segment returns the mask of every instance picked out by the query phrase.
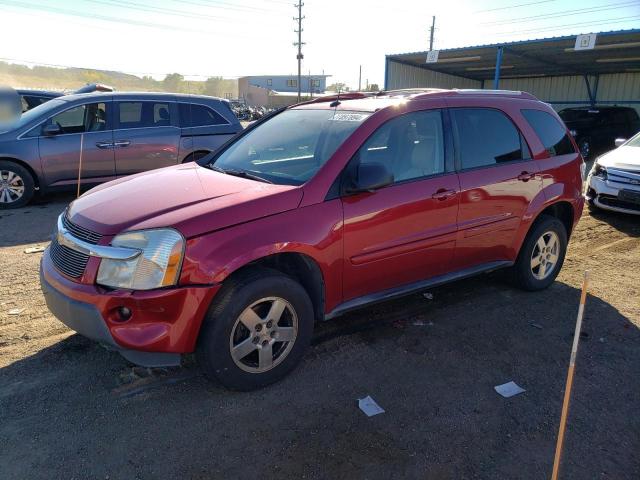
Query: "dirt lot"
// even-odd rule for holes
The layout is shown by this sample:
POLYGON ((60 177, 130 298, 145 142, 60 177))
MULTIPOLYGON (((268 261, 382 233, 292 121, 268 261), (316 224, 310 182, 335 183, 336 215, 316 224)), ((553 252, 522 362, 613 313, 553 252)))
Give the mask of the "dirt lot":
POLYGON ((70 478, 152 479, 157 478, 417 478, 540 479, 550 475, 569 353, 583 270, 590 269, 593 283, 587 306, 569 421, 562 477, 574 479, 640 479, 640 218, 585 213, 571 241, 567 260, 557 282, 544 293, 525 293, 507 286, 498 273, 432 290, 433 301, 419 295, 355 313, 318 326, 313 346, 300 368, 284 381, 260 392, 232 393, 204 379, 191 359, 180 369, 148 371, 130 366, 122 357, 68 331, 48 313, 38 286, 38 264, 42 253, 24 254, 26 247, 46 244, 56 217, 72 197, 57 196, 42 204, 0 214, 0 475, 3 479, 70 478), (371 395, 387 412, 369 419, 357 409, 356 398, 371 395), (514 380, 527 391, 508 400, 497 395, 492 386, 514 380), (18 315, 8 315, 15 308, 26 309, 18 315))

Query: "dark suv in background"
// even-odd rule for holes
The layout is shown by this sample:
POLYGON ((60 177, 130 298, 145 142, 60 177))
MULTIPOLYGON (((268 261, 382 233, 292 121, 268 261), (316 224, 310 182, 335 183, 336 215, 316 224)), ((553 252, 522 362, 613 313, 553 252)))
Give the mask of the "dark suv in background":
POLYGON ((0 132, 0 209, 26 205, 38 189, 42 193, 56 189, 75 188, 80 173, 82 185, 93 185, 131 174, 195 160, 215 150, 243 128, 231 110, 228 101, 212 97, 155 93, 119 93, 96 93, 60 96, 24 113, 8 131, 0 132), (82 141, 82 164, 80 153, 82 141))
POLYGON ((613 106, 609 107, 588 107, 567 108, 560 111, 559 115, 570 130, 578 145, 583 158, 589 159, 596 155, 615 148, 615 138, 630 138, 640 131, 640 118, 634 108, 613 106))

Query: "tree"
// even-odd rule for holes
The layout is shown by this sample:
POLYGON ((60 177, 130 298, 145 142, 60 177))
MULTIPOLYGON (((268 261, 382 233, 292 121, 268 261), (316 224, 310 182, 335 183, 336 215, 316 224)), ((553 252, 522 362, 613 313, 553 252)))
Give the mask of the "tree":
POLYGON ((349 91, 349 87, 344 83, 340 82, 327 86, 327 91, 331 91, 338 92, 338 91, 343 92, 349 91))
POLYGON ((180 92, 181 87, 184 80, 183 76, 177 73, 173 73, 167 75, 162 82, 165 91, 174 92, 180 92))
POLYGON ((369 84, 367 90, 367 91, 372 92, 376 92, 380 91, 378 84, 369 84))

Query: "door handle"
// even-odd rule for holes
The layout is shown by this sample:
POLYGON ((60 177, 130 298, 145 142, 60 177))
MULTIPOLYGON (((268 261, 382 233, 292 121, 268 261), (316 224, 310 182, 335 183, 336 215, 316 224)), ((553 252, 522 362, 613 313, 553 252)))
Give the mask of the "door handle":
POLYGON ((130 141, 122 140, 120 141, 115 141, 113 145, 116 147, 125 147, 130 145, 131 143, 130 141))
POLYGON ((112 142, 98 142, 97 141, 96 146, 101 149, 106 149, 111 148, 114 146, 112 142))
POLYGON ((524 171, 516 178, 520 181, 527 182, 532 179, 535 178, 535 173, 532 173, 524 171))
POLYGON ((442 188, 435 192, 432 196, 432 198, 437 200, 444 201, 449 199, 457 194, 457 190, 449 190, 442 188))

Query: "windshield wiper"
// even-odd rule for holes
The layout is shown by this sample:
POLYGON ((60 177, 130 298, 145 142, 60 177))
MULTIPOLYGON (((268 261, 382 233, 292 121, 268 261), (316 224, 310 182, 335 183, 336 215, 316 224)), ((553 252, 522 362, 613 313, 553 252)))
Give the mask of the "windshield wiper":
POLYGON ((210 164, 209 166, 212 170, 230 175, 235 176, 246 178, 266 183, 273 184, 273 182, 265 178, 244 170, 224 169, 215 165, 216 164, 210 164))

